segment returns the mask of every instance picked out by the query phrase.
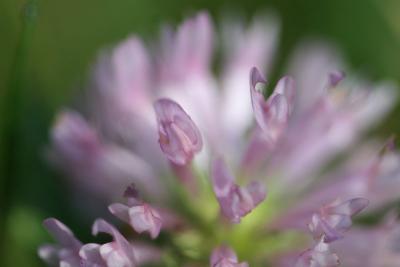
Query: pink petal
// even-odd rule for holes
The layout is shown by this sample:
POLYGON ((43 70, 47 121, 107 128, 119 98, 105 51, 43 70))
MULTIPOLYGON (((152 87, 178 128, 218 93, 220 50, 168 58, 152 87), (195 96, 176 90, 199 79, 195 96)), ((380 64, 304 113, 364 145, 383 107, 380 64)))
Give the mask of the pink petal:
POLYGON ((155 102, 154 106, 157 117, 159 130, 159 142, 162 150, 169 160, 179 165, 184 165, 188 163, 193 159, 194 155, 202 149, 202 138, 199 130, 191 119, 181 107, 179 104, 169 99, 163 98, 155 102))
POLYGON ((210 258, 210 267, 248 267, 248 265, 246 262, 240 263, 238 263, 238 259, 234 251, 228 247, 224 246, 219 247, 214 249, 210 258))
POLYGON ((332 253, 329 249, 329 245, 325 243, 322 240, 317 243, 315 247, 304 252, 300 255, 294 267, 335 267, 340 265, 339 259, 338 259, 337 255, 332 253))
POLYGON ((294 83, 292 79, 288 77, 284 77, 279 81, 273 94, 265 101, 263 94, 256 89, 257 84, 266 82, 260 73, 256 68, 252 68, 250 75, 250 93, 252 101, 253 110, 256 121, 267 137, 276 142, 285 128, 290 114, 293 108, 294 96, 294 83))
POLYGON ((114 203, 110 205, 109 204, 108 208, 111 213, 118 218, 123 221, 127 223, 129 223, 130 218, 129 217, 129 207, 123 204, 118 203, 114 203))
POLYGON ((81 247, 82 243, 78 240, 76 238, 70 229, 62 223, 56 219, 54 218, 47 218, 43 223, 44 226, 47 230, 56 239, 58 243, 64 247, 70 248, 73 249, 78 249, 81 247))
POLYGON ((78 113, 71 111, 65 111, 59 114, 58 114, 56 122, 53 127, 52 132, 52 141, 56 156, 61 157, 61 161, 66 161, 72 164, 75 164, 79 166, 86 162, 90 162, 90 159, 96 158, 99 153, 101 146, 99 139, 95 130, 89 126, 87 122, 78 113))
POLYGON ((160 214, 156 210, 152 208, 147 204, 142 204, 144 205, 130 207, 129 210, 130 223, 133 228, 139 233, 146 231, 150 233, 150 235, 153 239, 158 236, 161 229, 162 224, 162 220, 160 214))
POLYGON ((341 71, 334 71, 330 73, 329 74, 329 85, 332 87, 336 87, 345 77, 345 73, 341 71))
POLYGON ((274 90, 273 94, 279 94, 285 96, 288 106, 288 113, 290 114, 293 110, 295 102, 295 84, 293 78, 289 76, 285 76, 279 80, 274 90))
POLYGON ((351 218, 366 208, 369 202, 367 199, 361 198, 355 198, 342 202, 336 201, 328 205, 322 207, 319 213, 313 215, 311 223, 309 224, 309 228, 313 235, 315 239, 323 238, 324 242, 329 243, 339 239, 343 238, 343 234, 351 227, 352 223, 351 218))
POLYGON ((213 30, 211 20, 207 13, 200 13, 196 16, 187 20, 180 26, 175 34, 171 32, 164 32, 163 45, 163 53, 161 56, 162 60, 160 66, 161 78, 164 82, 168 82, 172 80, 178 80, 188 78, 185 76, 197 75, 201 75, 208 70, 212 52, 213 30))
POLYGON ((102 245, 100 249, 100 253, 103 259, 108 263, 115 261, 116 262, 122 262, 126 265, 119 265, 126 267, 130 266, 134 266, 135 260, 133 250, 130 244, 113 226, 102 219, 97 219, 93 225, 92 230, 93 234, 96 235, 100 232, 110 234, 114 238, 113 242, 102 245))
POLYGON ((265 199, 266 195, 265 188, 261 183, 254 181, 245 187, 240 187, 234 183, 233 178, 226 167, 222 159, 218 159, 214 161, 212 168, 212 175, 211 175, 214 192, 220 205, 222 214, 234 223, 239 223, 241 218, 248 214, 250 212, 261 202, 265 199))
POLYGON ((100 253, 100 249, 101 245, 93 243, 89 243, 82 246, 79 252, 80 257, 86 262, 87 266, 94 266, 92 265, 96 264, 99 266, 103 266, 105 264, 102 258, 100 253))
POLYGON ((265 131, 267 130, 267 126, 265 123, 265 113, 267 109, 267 105, 264 98, 263 94, 256 89, 257 84, 261 83, 265 85, 266 81, 258 70, 258 69, 254 67, 254 68, 251 69, 250 76, 250 91, 253 110, 255 117, 256 120, 259 126, 265 131))

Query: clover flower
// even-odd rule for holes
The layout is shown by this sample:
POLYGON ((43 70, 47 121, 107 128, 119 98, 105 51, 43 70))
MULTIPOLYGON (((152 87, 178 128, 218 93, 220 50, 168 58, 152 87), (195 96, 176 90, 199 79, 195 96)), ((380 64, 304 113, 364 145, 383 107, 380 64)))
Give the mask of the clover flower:
POLYGON ((139 37, 131 36, 116 47, 101 54, 90 79, 84 116, 68 109, 60 113, 52 130, 50 159, 71 177, 71 188, 82 205, 81 209, 102 210, 101 202, 91 201, 99 198, 109 203, 109 212, 126 224, 118 229, 101 218, 93 224, 93 235, 103 232, 112 236, 112 240, 103 244, 85 244, 78 240, 66 226, 54 218, 45 220, 44 225, 57 241, 57 245, 44 245, 39 250, 39 256, 51 266, 120 267, 147 266, 197 266, 228 267, 232 266, 333 267, 341 265, 348 267, 377 267, 400 266, 400 226, 394 213, 390 213, 380 222, 364 223, 369 215, 384 212, 400 197, 400 155, 390 139, 383 147, 376 140, 366 138, 365 133, 385 115, 394 102, 395 96, 388 86, 372 84, 351 76, 345 77, 340 56, 326 44, 309 43, 302 46, 294 54, 286 71, 289 75, 282 78, 276 83, 267 81, 277 42, 278 22, 270 16, 258 17, 247 28, 233 21, 222 28, 221 51, 223 67, 216 76, 212 70, 216 35, 209 16, 203 12, 187 20, 175 31, 166 26, 158 43, 146 46, 139 37))

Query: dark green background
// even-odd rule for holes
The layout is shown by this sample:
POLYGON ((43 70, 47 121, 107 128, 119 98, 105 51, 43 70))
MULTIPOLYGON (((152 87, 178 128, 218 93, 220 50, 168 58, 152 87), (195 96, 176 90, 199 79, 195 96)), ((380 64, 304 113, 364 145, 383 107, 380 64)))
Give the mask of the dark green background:
MULTIPOLYGON (((400 1, 359 0, 305 1, 287 0, 265 1, 234 1, 198 0, 194 1, 140 0, 36 0, 27 7, 24 0, 0 0, 0 91, 1 107, 0 120, 1 124, 0 223, 0 266, 42 266, 36 255, 36 249, 39 243, 51 240, 41 227, 41 220, 48 216, 56 216, 72 227, 78 236, 86 240, 90 222, 80 222, 77 213, 68 203, 60 175, 48 168, 43 159, 48 136, 48 130, 55 112, 62 106, 68 105, 82 88, 87 72, 99 49, 116 43, 131 33, 137 33, 147 40, 155 38, 162 22, 178 23, 185 17, 201 9, 208 10, 217 23, 228 10, 248 19, 258 10, 273 9, 283 21, 278 61, 274 72, 277 77, 290 51, 301 40, 308 37, 324 38, 337 44, 355 71, 367 75, 373 80, 384 79, 400 80, 400 1)), ((383 136, 400 131, 400 125, 397 118, 400 114, 398 106, 388 119, 382 123, 383 127, 379 132, 383 136)))

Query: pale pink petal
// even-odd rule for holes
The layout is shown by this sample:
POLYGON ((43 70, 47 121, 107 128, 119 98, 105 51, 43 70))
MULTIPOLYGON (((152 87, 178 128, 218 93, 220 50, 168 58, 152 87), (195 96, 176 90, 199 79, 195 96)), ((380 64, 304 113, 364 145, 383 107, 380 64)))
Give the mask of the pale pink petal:
POLYGON ((136 261, 132 247, 128 241, 111 225, 102 219, 97 219, 93 225, 92 230, 93 234, 96 235, 100 232, 109 234, 113 237, 114 241, 110 243, 105 244, 100 247, 100 253, 103 259, 107 262, 108 266, 114 266, 133 267, 136 261))
POLYGON ((212 53, 213 33, 213 29, 210 17, 207 13, 203 12, 194 17, 187 20, 180 26, 175 35, 170 31, 164 33, 162 52, 160 64, 160 75, 163 82, 168 82, 185 79, 189 76, 203 75, 208 70, 212 53))
POLYGON ((54 218, 47 218, 43 223, 44 226, 47 230, 56 239, 58 243, 64 247, 70 248, 73 249, 78 249, 81 247, 82 243, 78 240, 76 238, 70 229, 62 223, 56 219, 54 218))
POLYGON ((183 109, 175 102, 171 100, 163 98, 154 103, 154 107, 156 112, 159 130, 159 142, 162 150, 169 160, 179 165, 184 165, 188 163, 193 159, 194 155, 202 149, 202 138, 199 130, 197 127, 183 109))
POLYGON ((321 240, 313 248, 306 251, 301 254, 296 262, 295 267, 335 267, 340 265, 338 256, 330 251, 329 245, 325 243, 321 240))
POLYGON ((343 238, 343 234, 351 227, 352 223, 351 218, 366 208, 369 202, 367 199, 361 198, 355 198, 342 202, 336 201, 328 205, 321 207, 320 212, 313 215, 311 223, 309 224, 309 228, 313 235, 315 239, 323 238, 324 242, 329 243, 339 239, 343 238))
POLYGON ((227 21, 226 26, 222 31, 223 37, 223 48, 222 52, 226 63, 222 76, 222 108, 221 113, 223 126, 226 131, 226 136, 231 140, 230 144, 234 145, 241 141, 242 136, 251 124, 251 120, 253 116, 251 108, 251 100, 247 90, 249 70, 254 66, 258 66, 261 71, 267 75, 270 73, 271 65, 274 59, 279 30, 278 21, 270 14, 256 17, 250 25, 242 25, 235 20, 227 21))
POLYGON ((82 246, 79 252, 79 254, 86 264, 85 266, 105 266, 105 261, 104 263, 102 256, 101 258, 100 249, 101 245, 93 243, 89 243, 82 246))
POLYGON ((255 181, 250 182, 246 187, 240 187, 234 183, 234 179, 225 165, 222 159, 219 158, 213 162, 211 177, 214 192, 220 205, 221 213, 234 223, 239 223, 242 217, 243 217, 249 213, 261 202, 265 199, 266 193, 264 185, 259 182, 255 181))
POLYGON ((210 258, 210 267, 246 267, 250 266, 245 262, 239 264, 238 259, 234 251, 228 247, 224 246, 222 246, 214 249, 210 258))
POLYGON ((263 94, 257 90, 257 84, 265 84, 265 80, 257 69, 253 68, 250 73, 250 93, 252 101, 253 110, 256 121, 267 137, 271 139, 271 141, 276 142, 286 127, 289 116, 293 108, 294 96, 294 83, 292 79, 288 77, 282 78, 278 83, 272 95, 265 101, 263 94))
POLYGON ((147 204, 142 204, 144 205, 130 207, 129 210, 130 223, 133 228, 139 233, 147 231, 153 239, 157 237, 160 232, 162 224, 162 220, 160 214, 154 209, 147 204))

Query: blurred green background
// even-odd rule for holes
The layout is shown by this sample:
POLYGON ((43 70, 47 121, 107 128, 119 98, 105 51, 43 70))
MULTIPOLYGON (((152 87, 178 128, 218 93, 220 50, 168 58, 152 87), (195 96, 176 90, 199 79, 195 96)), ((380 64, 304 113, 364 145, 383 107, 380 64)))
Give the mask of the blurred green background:
MULTIPOLYGON (((1 111, 0 115, 1 131, 0 148, 1 152, 0 193, 0 266, 43 266, 36 256, 36 249, 39 244, 50 239, 41 226, 42 219, 49 216, 58 217, 73 229, 79 237, 85 238, 89 232, 89 222, 80 223, 67 199, 60 174, 50 169, 44 159, 44 151, 48 138, 48 131, 55 113, 61 107, 71 103, 84 84, 89 68, 99 49, 112 45, 132 33, 137 33, 147 40, 156 38, 161 24, 165 22, 176 24, 189 15, 201 9, 208 10, 217 24, 228 10, 248 19, 260 10, 274 10, 282 21, 278 60, 274 72, 278 74, 293 47, 306 37, 315 37, 325 39, 337 45, 353 69, 375 80, 388 79, 400 82, 400 1, 364 0, 301 1, 297 0, 254 1, 214 0, 171 1, 161 0, 71 0, 67 1, 53 0, 24 1, 20 0, 0 0, 0 87, 1 111)), ((398 118, 400 110, 399 105, 383 124, 381 134, 399 133, 400 125, 398 118)))

